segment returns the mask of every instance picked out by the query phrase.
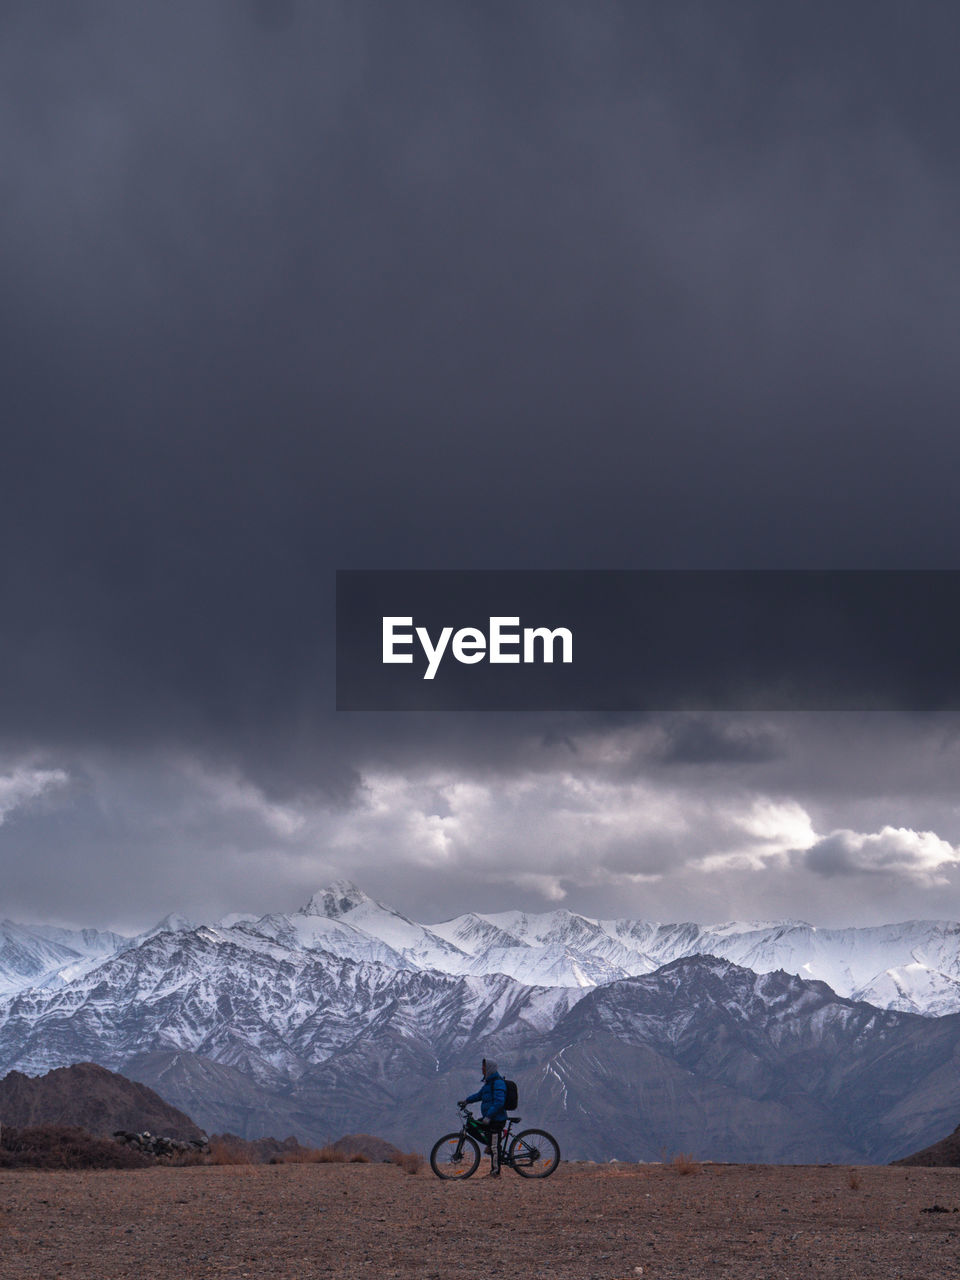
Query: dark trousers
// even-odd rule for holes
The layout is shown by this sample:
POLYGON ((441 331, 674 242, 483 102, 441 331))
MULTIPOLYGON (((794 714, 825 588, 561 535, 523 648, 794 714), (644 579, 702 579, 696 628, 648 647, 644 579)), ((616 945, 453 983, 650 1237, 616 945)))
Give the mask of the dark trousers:
POLYGON ((470 1131, 475 1138, 490 1146, 493 1171, 499 1171, 500 1165, 500 1136, 504 1127, 504 1121, 493 1122, 487 1125, 481 1121, 474 1123, 470 1131))

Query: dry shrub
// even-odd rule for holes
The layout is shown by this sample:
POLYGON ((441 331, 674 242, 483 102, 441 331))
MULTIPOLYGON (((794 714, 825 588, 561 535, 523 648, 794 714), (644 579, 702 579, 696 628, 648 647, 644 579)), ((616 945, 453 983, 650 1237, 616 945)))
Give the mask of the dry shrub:
POLYGON ((158 1163, 176 1167, 190 1167, 209 1164, 208 1152, 193 1148, 159 1158, 158 1163))
POLYGON ((4 1126, 0 1135, 0 1168, 71 1169, 135 1169, 156 1165, 156 1159, 110 1139, 94 1137, 79 1127, 50 1125, 19 1128, 4 1126))
POLYGON ((412 1175, 417 1174, 424 1165, 424 1159, 419 1153, 411 1152, 407 1153, 399 1152, 393 1156, 391 1161, 405 1172, 412 1175))
POLYGON ((252 1157, 244 1142, 229 1142, 216 1138, 211 1140, 209 1147, 209 1162, 214 1165, 252 1165, 252 1157))
POLYGON ((348 1162, 353 1163, 371 1163, 369 1157, 361 1152, 356 1152, 348 1157, 348 1162))
POLYGON ((851 1169, 848 1174, 848 1186, 852 1189, 858 1189, 861 1185, 861 1175, 857 1169, 851 1169))
POLYGON ((365 1133, 355 1133, 342 1136, 332 1144, 336 1149, 344 1152, 348 1158, 357 1153, 363 1154, 372 1163, 389 1163, 391 1159, 398 1151, 397 1147, 381 1138, 365 1133))
POLYGON ((294 1149, 270 1157, 270 1164, 284 1164, 311 1163, 316 1161, 318 1154, 316 1149, 298 1146, 294 1149))
POLYGON ((277 1163, 341 1163, 347 1161, 347 1156, 329 1145, 319 1148, 299 1146, 277 1158, 277 1163))
POLYGON ((676 1172, 680 1175, 689 1175, 702 1173, 702 1165, 691 1155, 683 1153, 677 1153, 673 1159, 672 1164, 676 1172))
POLYGON ((312 1158, 315 1162, 322 1163, 343 1163, 347 1161, 347 1157, 345 1153, 337 1149, 331 1145, 327 1145, 319 1149, 311 1149, 312 1158))

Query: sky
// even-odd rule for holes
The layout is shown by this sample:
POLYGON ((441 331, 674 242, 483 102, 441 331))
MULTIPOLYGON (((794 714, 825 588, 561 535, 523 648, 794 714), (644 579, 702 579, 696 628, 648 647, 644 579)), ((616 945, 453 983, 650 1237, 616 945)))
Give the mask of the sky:
POLYGON ((821 925, 960 915, 960 719, 910 712, 650 715, 337 713, 334 709, 334 574, 337 569, 953 568, 957 566, 960 279, 954 20, 946 5, 661 2, 618 4, 237 0, 149 5, 10 2, 0 12, 0 365, 4 395, 0 477, 0 916, 135 930, 174 910, 202 920, 228 912, 293 909, 338 875, 421 920, 516 907, 671 920, 804 918, 821 925))

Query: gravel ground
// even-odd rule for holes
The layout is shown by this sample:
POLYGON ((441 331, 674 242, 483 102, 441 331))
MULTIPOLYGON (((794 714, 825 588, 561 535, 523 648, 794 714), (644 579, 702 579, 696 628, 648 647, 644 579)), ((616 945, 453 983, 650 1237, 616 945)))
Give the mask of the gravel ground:
POLYGON ((734 1277, 739 1280, 803 1277, 932 1280, 960 1275, 960 1169, 709 1166, 684 1176, 671 1166, 565 1164, 545 1182, 524 1181, 507 1171, 495 1182, 481 1172, 465 1183, 441 1183, 427 1169, 412 1177, 392 1165, 311 1165, 162 1168, 125 1172, 0 1172, 0 1277, 19 1280, 90 1279, 197 1280, 244 1276, 307 1280, 314 1277, 499 1278, 598 1280, 734 1277), (937 1204, 949 1212, 922 1212, 937 1204))

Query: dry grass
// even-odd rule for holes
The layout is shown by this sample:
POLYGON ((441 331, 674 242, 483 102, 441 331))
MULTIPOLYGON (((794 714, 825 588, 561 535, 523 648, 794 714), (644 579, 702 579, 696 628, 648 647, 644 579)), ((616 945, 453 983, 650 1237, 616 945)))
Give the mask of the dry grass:
POLYGON ((362 1153, 345 1152, 330 1144, 320 1147, 303 1146, 291 1139, 281 1145, 273 1141, 274 1151, 265 1150, 271 1145, 271 1140, 247 1141, 233 1135, 215 1135, 210 1139, 209 1156, 204 1157, 203 1162, 217 1165, 294 1164, 319 1164, 370 1163, 370 1157, 362 1153))
POLYGON ((702 1173, 702 1164, 691 1155, 683 1153, 678 1153, 673 1157, 672 1166, 679 1175, 692 1175, 702 1173))
POLYGON ((207 1151, 191 1149, 158 1158, 158 1163, 175 1167, 194 1167, 211 1163, 207 1151))
POLYGON ((312 1163, 344 1163, 351 1159, 343 1152, 330 1145, 320 1148, 300 1147, 283 1155, 278 1162, 285 1163, 305 1164, 312 1163))
POLYGON ((294 1150, 281 1153, 271 1157, 270 1164, 302 1164, 319 1162, 319 1152, 316 1148, 299 1147, 294 1150))
POLYGON ((210 1143, 209 1152, 209 1163, 217 1166, 230 1165, 251 1165, 253 1162, 251 1154, 245 1144, 226 1142, 222 1140, 213 1139, 210 1143))
POLYGON ((424 1166, 424 1157, 418 1153, 413 1152, 405 1153, 400 1152, 393 1156, 391 1162, 399 1167, 405 1172, 412 1175, 417 1174, 424 1166))
POLYGON ((95 1137, 76 1126, 42 1125, 19 1128, 4 1126, 0 1135, 0 1168, 71 1169, 137 1169, 157 1164, 154 1158, 110 1139, 95 1137))
POLYGON ((346 1163, 348 1158, 346 1154, 330 1144, 318 1149, 311 1149, 311 1162, 322 1163, 346 1163))
POLYGON ((861 1185, 862 1179, 859 1170, 855 1169, 851 1169, 848 1174, 848 1186, 852 1189, 857 1190, 861 1185))

